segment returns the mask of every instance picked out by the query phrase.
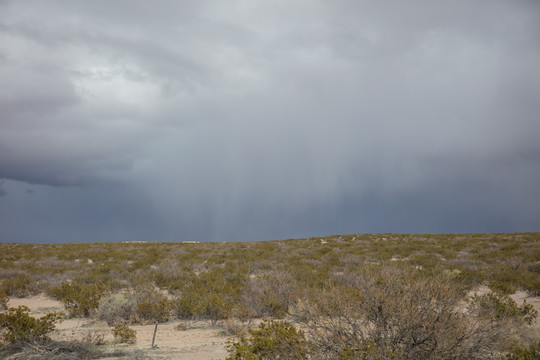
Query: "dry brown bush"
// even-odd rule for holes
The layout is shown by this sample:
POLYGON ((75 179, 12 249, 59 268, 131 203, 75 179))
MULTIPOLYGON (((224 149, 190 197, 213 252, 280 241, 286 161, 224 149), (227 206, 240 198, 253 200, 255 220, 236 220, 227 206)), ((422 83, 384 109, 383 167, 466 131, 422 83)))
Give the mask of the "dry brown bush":
POLYGON ((82 344, 93 345, 102 345, 106 344, 105 338, 105 334, 103 331, 95 330, 89 330, 82 336, 81 341, 82 344))
POLYGON ((296 319, 305 326, 307 334, 316 347, 317 359, 429 359, 438 360, 487 359, 507 337, 507 329, 513 323, 488 311, 488 307, 465 303, 462 289, 444 277, 420 275, 420 272, 381 265, 374 270, 364 270, 355 275, 345 274, 337 278, 331 287, 315 294, 303 303, 302 307, 296 309, 296 319))
POLYGON ((245 324, 232 319, 226 319, 223 325, 224 333, 229 336, 233 335, 234 336, 238 335, 244 331, 248 327, 245 324))
POLYGON ((254 315, 261 317, 268 316, 276 318, 281 318, 285 316, 290 306, 294 304, 296 295, 296 282, 291 274, 283 271, 273 271, 268 273, 255 276, 250 279, 248 284, 243 291, 240 299, 241 303, 247 306, 254 315))
POLYGON ((170 303, 166 296, 153 289, 147 288, 128 291, 108 295, 101 298, 96 313, 96 317, 107 322, 109 326, 119 324, 151 323, 155 321, 162 322, 168 320, 170 309, 170 303))

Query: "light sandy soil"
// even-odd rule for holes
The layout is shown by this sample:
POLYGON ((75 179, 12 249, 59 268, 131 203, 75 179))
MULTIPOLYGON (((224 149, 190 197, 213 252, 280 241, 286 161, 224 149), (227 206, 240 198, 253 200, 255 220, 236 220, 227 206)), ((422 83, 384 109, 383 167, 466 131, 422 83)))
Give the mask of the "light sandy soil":
MULTIPOLYGON (((532 297, 528 296, 526 292, 522 291, 517 291, 516 293, 510 296, 518 305, 522 305, 525 300, 527 304, 531 304, 538 313, 540 317, 540 297, 532 297)), ((468 294, 472 295, 475 294, 480 295, 488 294, 491 290, 486 286, 479 286, 473 291, 468 294)), ((540 329, 540 318, 536 323, 536 327, 540 329)))
MULTIPOLYGON (((142 350, 146 358, 154 359, 189 360, 194 359, 201 360, 224 359, 227 355, 225 344, 231 337, 222 335, 223 329, 211 327, 208 322, 182 322, 189 328, 185 331, 175 330, 175 326, 181 322, 179 321, 158 325, 155 342, 156 348, 152 350, 151 348, 154 325, 129 326, 137 332, 137 341, 134 345, 119 344, 113 345, 113 337, 109 326, 104 322, 98 322, 87 319, 69 319, 57 324, 57 329, 52 337, 57 340, 80 340, 90 332, 103 334, 110 347, 131 350, 142 350)), ((50 312, 63 310, 63 304, 41 294, 30 298, 14 298, 9 300, 9 307, 16 307, 24 304, 30 308, 32 316, 38 317, 50 312)), ((108 358, 112 360, 117 358, 108 358)))
MULTIPOLYGON (((69 319, 57 324, 57 329, 52 337, 58 340, 80 340, 90 332, 103 334, 109 348, 117 348, 131 350, 141 350, 146 358, 154 359, 189 360, 203 360, 224 359, 227 355, 226 342, 232 338, 222 334, 223 329, 210 326, 209 322, 183 322, 178 321, 158 325, 155 344, 157 348, 151 349, 154 325, 131 326, 137 333, 137 342, 131 345, 119 344, 113 344, 113 337, 109 326, 103 321, 96 322, 89 319, 69 319), (175 326, 182 322, 187 328, 187 330, 176 330, 175 326)), ((9 307, 16 307, 24 304, 30 308, 32 316, 38 317, 50 312, 63 310, 63 304, 41 294, 30 298, 14 298, 9 300, 9 307)), ((525 299, 527 303, 532 304, 540 315, 540 297, 528 297, 525 292, 520 291, 511 296, 520 306, 525 299)), ((480 295, 490 291, 487 287, 478 287, 475 292, 480 295)), ((539 319, 531 330, 540 333, 540 321, 539 319)), ((109 358, 108 360, 119 359, 117 358, 109 358)))
MULTIPOLYGON (((524 300, 529 304, 533 306, 536 311, 538 311, 540 317, 540 297, 536 296, 537 297, 528 297, 527 293, 523 291, 519 291, 514 294, 510 296, 518 305, 522 305, 524 300)), ((540 319, 538 319, 537 323, 537 327, 540 327, 540 319)))

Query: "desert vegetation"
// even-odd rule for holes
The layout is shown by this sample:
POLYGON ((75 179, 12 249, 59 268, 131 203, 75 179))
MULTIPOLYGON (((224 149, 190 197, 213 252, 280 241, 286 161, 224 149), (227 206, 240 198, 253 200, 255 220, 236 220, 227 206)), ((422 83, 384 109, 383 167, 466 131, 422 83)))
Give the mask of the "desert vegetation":
POLYGON ((47 349, 55 349, 65 357, 78 351, 88 358, 112 355, 100 349, 109 345, 95 336, 77 340, 77 346, 55 343, 49 336, 58 321, 74 317, 106 322, 117 343, 134 343, 137 336, 129 326, 184 321, 206 321, 210 327, 223 327, 225 335, 232 334, 228 347, 230 359, 537 359, 539 342, 536 310, 529 303, 516 303, 509 295, 521 290, 531 296, 540 296, 540 233, 521 233, 517 234, 442 234, 436 235, 358 234, 274 241, 239 243, 146 243, 0 244, 0 323, 3 339, 3 355, 25 352, 32 354, 29 344, 45 358, 52 358, 47 349), (9 299, 33 296, 42 292, 64 305, 62 316, 55 311, 37 319, 29 316, 27 309, 10 307, 9 299), (487 291, 473 294, 480 287, 487 291))

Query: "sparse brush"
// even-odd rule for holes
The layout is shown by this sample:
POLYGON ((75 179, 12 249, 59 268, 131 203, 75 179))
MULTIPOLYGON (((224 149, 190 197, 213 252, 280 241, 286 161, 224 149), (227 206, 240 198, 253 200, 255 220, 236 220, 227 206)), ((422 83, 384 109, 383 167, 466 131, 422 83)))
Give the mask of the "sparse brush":
MULTIPOLYGON (((493 290, 507 294, 524 289, 531 297, 540 294, 540 233, 518 233, 514 234, 405 234, 355 234, 261 242, 215 243, 128 243, 18 244, 0 243, 0 289, 8 296, 31 296, 41 290, 63 302, 70 316, 95 317, 106 321, 110 325, 143 323, 168 320, 171 313, 182 319, 204 319, 216 324, 230 318, 249 324, 252 319, 263 316, 280 317, 292 315, 299 321, 306 322, 316 304, 327 298, 331 291, 355 288, 358 278, 367 275, 372 276, 382 269, 381 264, 390 263, 396 272, 414 271, 414 281, 432 282, 441 280, 452 287, 460 283, 458 295, 462 296, 480 285, 487 285, 493 290), (415 266, 424 270, 411 270, 415 266)), ((526 339, 516 331, 520 346, 524 347, 538 340, 538 336, 525 325, 521 328, 528 333, 526 339)), ((402 299, 412 285, 405 281, 393 289, 388 299, 402 299)), ((343 347, 342 357, 355 357, 359 348, 343 347)), ((417 298, 410 297, 410 303, 420 307, 423 300, 419 294, 417 298)), ((336 297, 335 304, 346 305, 350 298, 336 297)), ((0 290, 0 309, 8 306, 0 290)), ((484 306, 493 311, 494 301, 484 301, 484 306)), ((362 344, 367 351, 371 347, 367 342, 362 344)), ((381 289, 389 282, 377 284, 381 289)), ((481 321, 482 327, 490 325, 481 321)))
POLYGON ((97 345, 95 346, 105 345, 106 343, 105 338, 105 334, 103 331, 95 330, 89 330, 81 337, 81 342, 84 344, 97 345))
POLYGON ((26 274, 17 274, 16 276, 3 280, 1 284, 1 288, 7 296, 16 297, 26 297, 36 292, 35 285, 35 280, 30 276, 26 274))
POLYGON ((234 336, 238 335, 248 328, 247 327, 246 325, 238 321, 231 319, 229 319, 225 321, 223 325, 224 333, 229 336, 234 335, 234 336))

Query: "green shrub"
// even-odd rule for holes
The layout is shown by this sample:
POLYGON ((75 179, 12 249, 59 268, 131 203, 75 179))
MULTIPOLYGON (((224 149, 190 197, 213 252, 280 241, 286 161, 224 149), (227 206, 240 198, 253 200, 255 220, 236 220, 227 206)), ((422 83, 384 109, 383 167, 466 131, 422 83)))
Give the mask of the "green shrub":
POLYGON ((536 272, 528 271, 524 272, 521 278, 520 286, 531 296, 540 296, 540 273, 536 272))
POLYGON ((257 329, 252 329, 248 330, 249 336, 245 334, 240 335, 238 341, 229 343, 227 347, 229 355, 225 360, 250 360, 293 359, 300 360, 309 358, 309 352, 308 343, 305 338, 302 330, 298 330, 292 325, 285 321, 272 321, 264 320, 257 329))
POLYGON ((476 308, 480 315, 485 316, 493 316, 498 321, 507 320, 517 322, 522 322, 531 325, 537 317, 538 313, 531 304, 528 304, 524 301, 523 305, 519 306, 514 300, 507 295, 503 295, 498 293, 490 293, 482 295, 473 295, 470 300, 472 305, 476 308))
POLYGON ((4 280, 1 285, 2 290, 9 296, 14 297, 26 297, 33 293, 33 288, 35 284, 35 280, 27 274, 18 274, 18 275, 4 280))
POLYGON ((508 281, 493 280, 489 282, 489 287, 491 290, 501 294, 508 295, 512 294, 516 292, 517 288, 515 283, 508 282, 508 281))
POLYGON ((16 308, 10 308, 7 313, 0 313, 0 328, 4 330, 2 335, 4 342, 11 343, 37 341, 48 339, 47 334, 48 334, 55 329, 55 322, 62 318, 63 313, 49 313, 43 317, 37 319, 29 315, 30 309, 25 306, 20 306, 16 308))
POLYGON ((136 331, 123 324, 117 324, 112 330, 113 335, 116 341, 120 342, 121 343, 127 343, 132 344, 136 342, 136 331))
POLYGON ((150 321, 164 322, 168 320, 170 307, 169 302, 164 296, 163 298, 152 301, 144 301, 137 304, 137 313, 141 319, 141 320, 150 321))
POLYGON ((178 318, 198 318, 209 319, 214 323, 219 320, 226 319, 232 316, 233 309, 236 305, 240 296, 240 292, 246 282, 245 275, 233 270, 229 271, 224 271, 216 267, 210 271, 202 273, 198 276, 192 275, 182 292, 182 294, 175 302, 175 310, 178 318))
POLYGON ((536 343, 538 344, 533 344, 526 348, 514 347, 509 354, 508 354, 502 359, 507 360, 540 360, 540 343, 536 343))
POLYGON ((8 308, 9 297, 8 296, 4 291, 0 289, 0 310, 7 310, 8 308))
POLYGON ((65 282, 58 287, 50 289, 49 292, 54 298, 62 302, 68 312, 70 317, 74 317, 78 316, 89 317, 98 307, 100 298, 102 297, 105 291, 103 287, 99 284, 72 284, 65 282))

